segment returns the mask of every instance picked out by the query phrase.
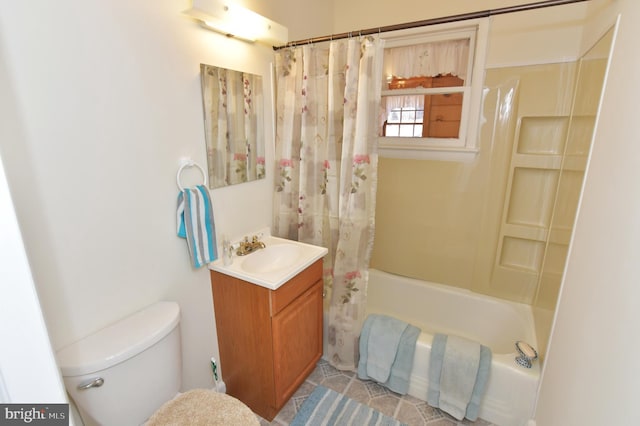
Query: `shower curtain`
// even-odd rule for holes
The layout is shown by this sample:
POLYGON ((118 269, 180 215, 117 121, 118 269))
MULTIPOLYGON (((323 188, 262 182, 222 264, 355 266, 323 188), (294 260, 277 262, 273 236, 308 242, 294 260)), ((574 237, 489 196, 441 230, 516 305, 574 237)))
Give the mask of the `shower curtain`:
POLYGON ((377 120, 380 109, 380 95, 382 75, 383 40, 366 37, 276 51, 276 165, 273 233, 278 236, 327 247, 329 252, 324 261, 325 304, 329 304, 328 347, 327 359, 338 369, 355 370, 358 359, 358 340, 364 317, 369 264, 373 243, 376 186, 377 180, 377 120))

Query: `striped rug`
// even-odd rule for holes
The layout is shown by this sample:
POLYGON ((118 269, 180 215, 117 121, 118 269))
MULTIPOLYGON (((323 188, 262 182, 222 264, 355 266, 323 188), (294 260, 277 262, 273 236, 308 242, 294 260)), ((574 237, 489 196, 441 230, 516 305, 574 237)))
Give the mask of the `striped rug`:
POLYGON ((303 403, 290 426, 325 426, 323 425, 332 426, 334 425, 345 426, 351 425, 356 426, 374 425, 387 426, 401 426, 403 424, 392 418, 384 415, 368 406, 357 402, 341 394, 322 386, 317 386, 314 390, 303 403))

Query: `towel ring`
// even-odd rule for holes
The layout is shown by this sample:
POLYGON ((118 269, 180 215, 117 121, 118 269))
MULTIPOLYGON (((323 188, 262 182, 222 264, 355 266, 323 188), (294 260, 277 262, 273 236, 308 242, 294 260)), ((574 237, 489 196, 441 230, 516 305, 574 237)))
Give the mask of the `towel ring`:
POLYGON ((203 184, 206 188, 207 184, 207 176, 205 170, 198 164, 192 160, 186 160, 181 166, 178 171, 176 177, 177 185, 182 192, 184 189, 181 184, 180 181, 180 177, 183 170, 187 167, 197 167, 200 171, 203 177, 204 184, 203 182, 203 184))

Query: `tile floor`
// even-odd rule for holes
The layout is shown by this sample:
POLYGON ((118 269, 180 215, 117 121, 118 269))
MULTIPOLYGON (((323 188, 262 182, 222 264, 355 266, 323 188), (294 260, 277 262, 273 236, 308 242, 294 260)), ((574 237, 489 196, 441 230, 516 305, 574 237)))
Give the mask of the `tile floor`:
POLYGON ((365 381, 358 379, 355 373, 339 371, 321 359, 316 368, 271 423, 261 418, 261 426, 287 426, 292 421, 303 402, 317 385, 322 385, 367 405, 410 426, 421 426, 425 425, 434 426, 496 426, 481 419, 475 422, 465 421, 458 421, 447 414, 429 406, 426 402, 408 395, 402 396, 392 392, 372 381, 365 381))

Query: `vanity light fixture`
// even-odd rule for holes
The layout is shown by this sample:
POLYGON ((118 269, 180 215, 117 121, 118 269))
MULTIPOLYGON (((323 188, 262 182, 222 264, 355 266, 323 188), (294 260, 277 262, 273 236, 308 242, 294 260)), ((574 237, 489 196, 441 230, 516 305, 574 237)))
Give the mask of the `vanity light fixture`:
POLYGON ((273 45, 285 45, 288 40, 288 29, 281 25, 237 4, 231 0, 192 0, 192 8, 185 10, 183 13, 199 21, 204 27, 232 37, 251 42, 258 41, 273 45))

